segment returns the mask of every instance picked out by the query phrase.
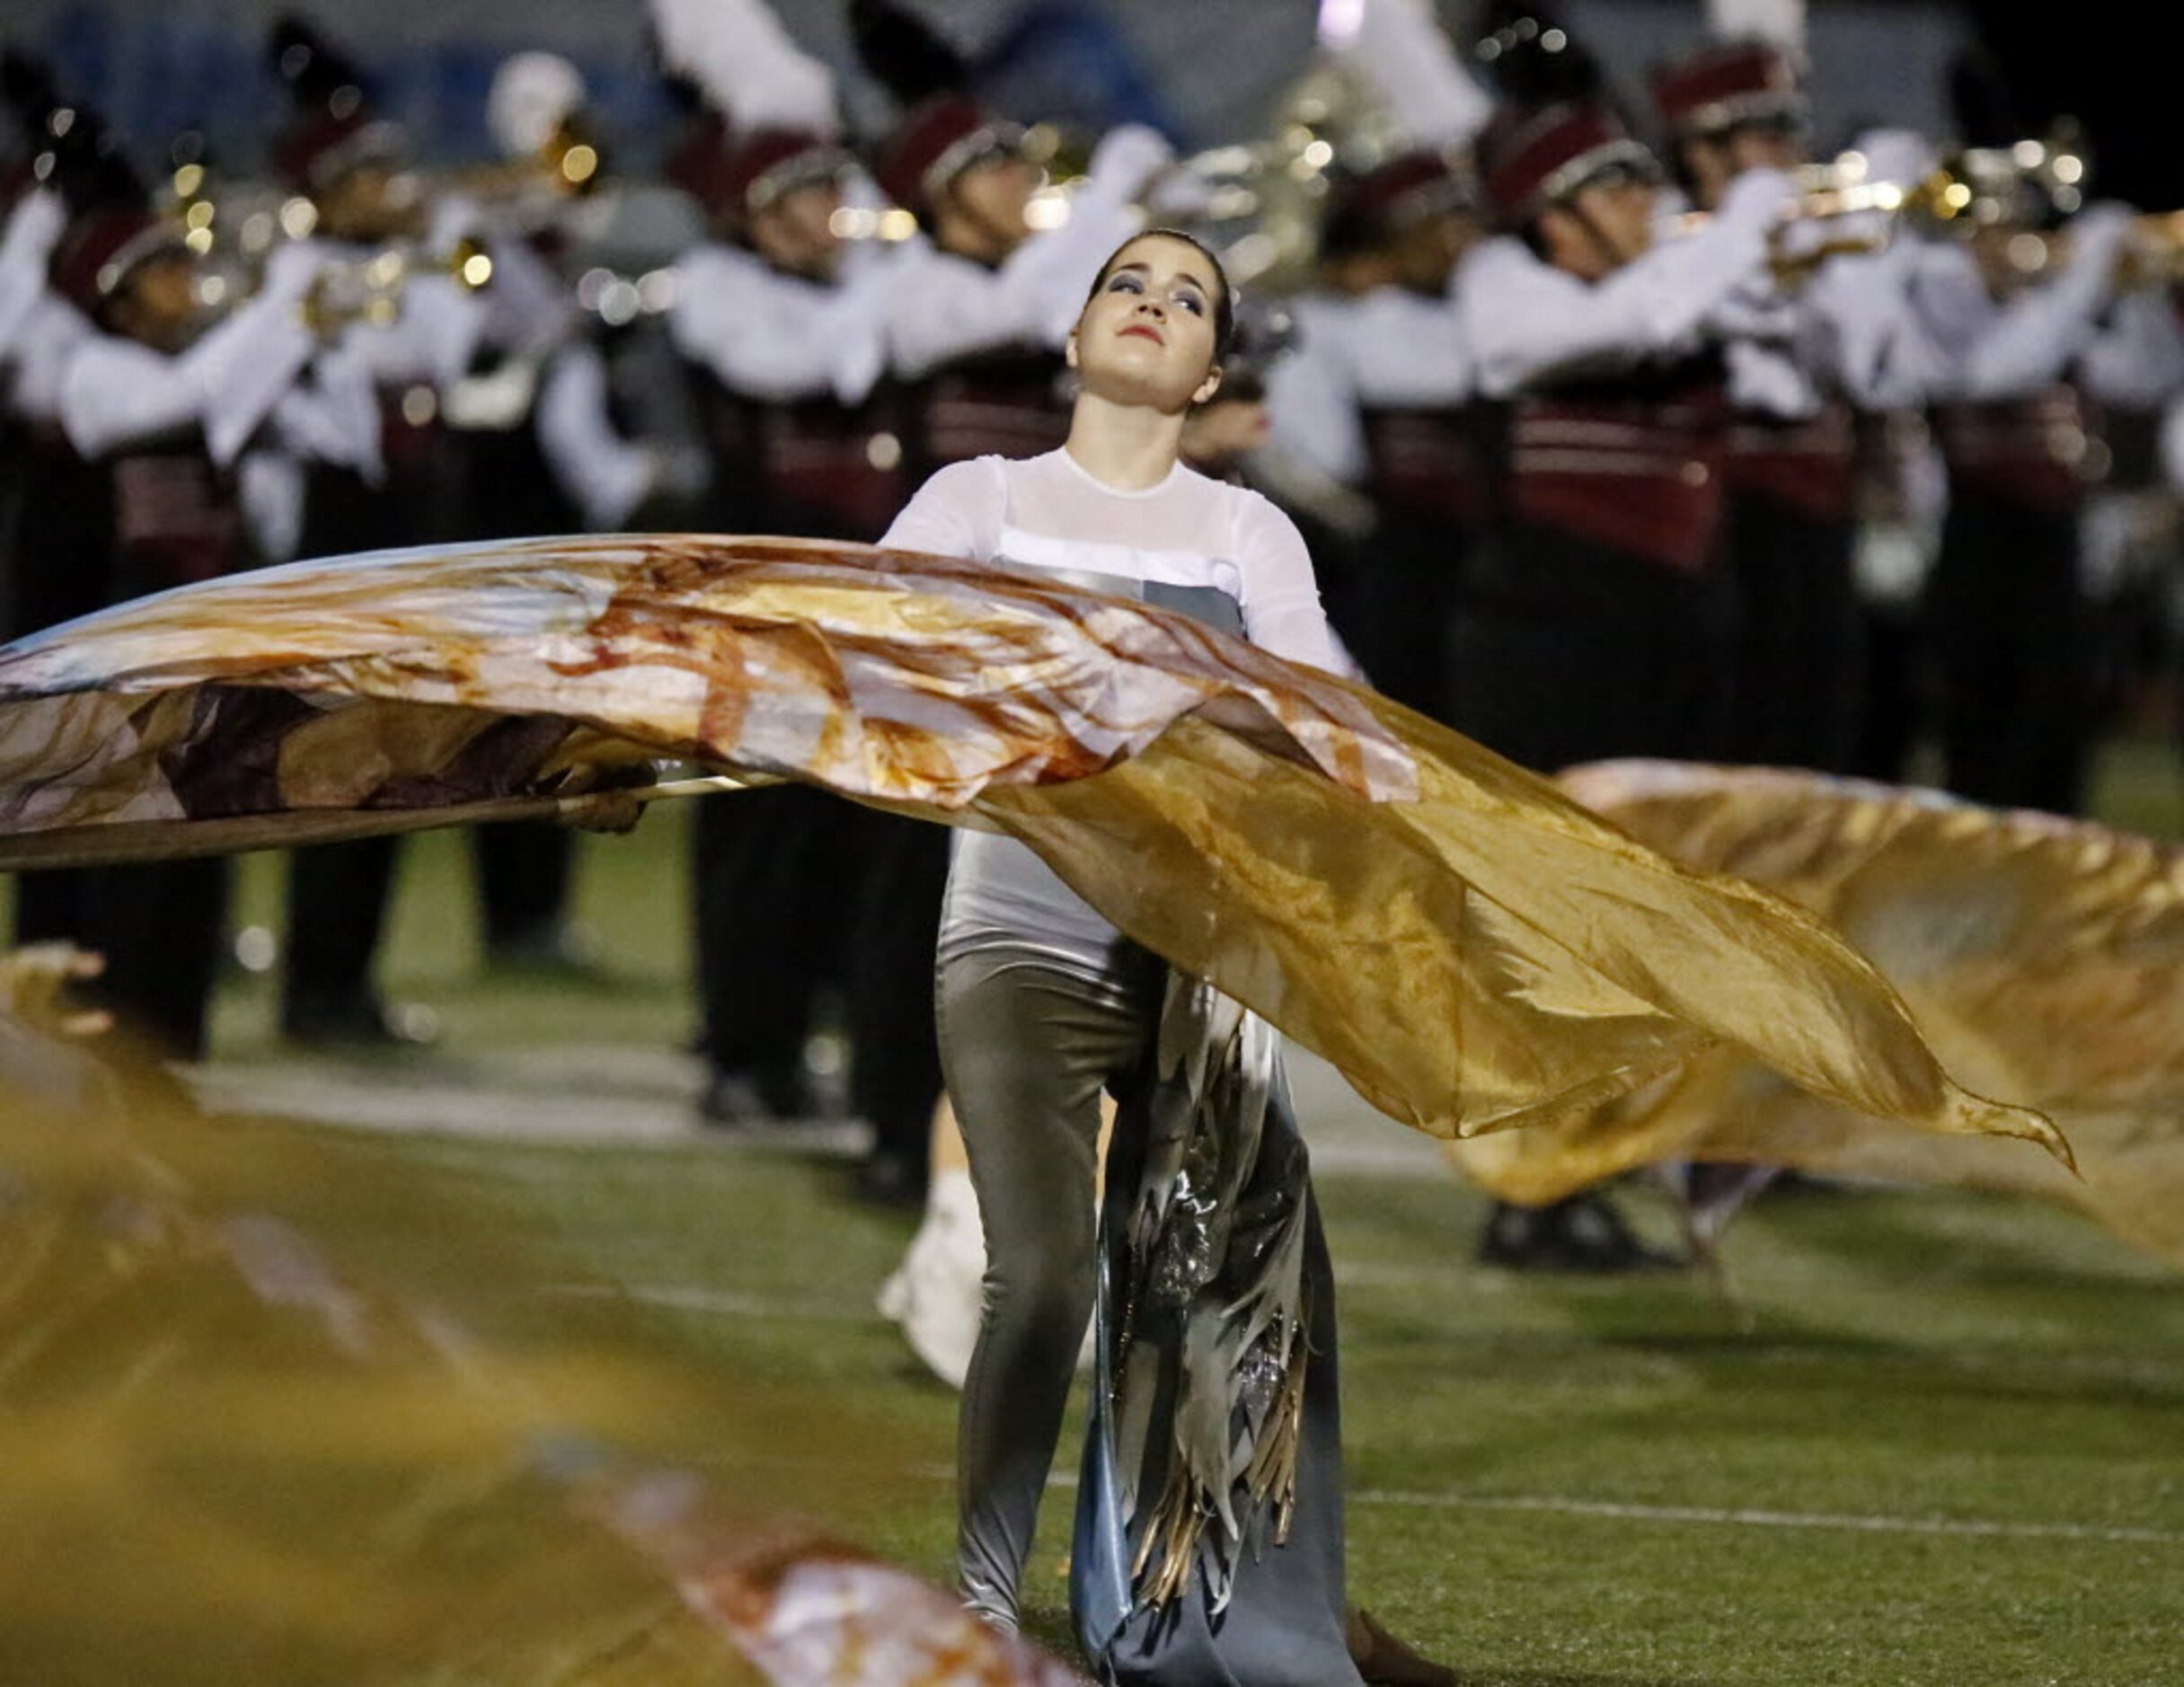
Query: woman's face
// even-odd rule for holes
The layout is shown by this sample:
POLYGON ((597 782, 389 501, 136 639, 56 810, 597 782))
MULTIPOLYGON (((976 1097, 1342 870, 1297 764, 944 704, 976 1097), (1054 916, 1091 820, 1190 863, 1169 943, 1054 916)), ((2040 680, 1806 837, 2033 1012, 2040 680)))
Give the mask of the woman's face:
POLYGON ((1216 311, 1223 282, 1210 262, 1189 243, 1168 236, 1147 235, 1129 243, 1115 255, 1071 334, 1066 354, 1084 392, 1119 402, 1147 405, 1176 415, 1210 398, 1220 382, 1216 368, 1216 311))

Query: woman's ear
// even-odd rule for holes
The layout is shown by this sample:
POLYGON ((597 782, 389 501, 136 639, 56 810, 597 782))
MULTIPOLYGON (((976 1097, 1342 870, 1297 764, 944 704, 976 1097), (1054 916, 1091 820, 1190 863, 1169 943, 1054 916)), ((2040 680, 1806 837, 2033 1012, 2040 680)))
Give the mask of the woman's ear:
POLYGON ((1073 328, 1069 332, 1065 340, 1064 350, 1065 366, 1074 371, 1078 366, 1078 342, 1076 331, 1073 328))
POLYGON ((1195 406, 1203 405, 1210 402, 1218 391, 1222 383, 1224 370, 1218 366, 1215 366, 1199 386, 1193 393, 1190 402, 1195 406))

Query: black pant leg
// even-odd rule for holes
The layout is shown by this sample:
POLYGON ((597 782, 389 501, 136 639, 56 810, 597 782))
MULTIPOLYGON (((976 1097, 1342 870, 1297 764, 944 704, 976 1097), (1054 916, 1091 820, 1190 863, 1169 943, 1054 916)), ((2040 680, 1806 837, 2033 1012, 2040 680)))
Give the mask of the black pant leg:
POLYGON ((1756 494, 1744 494, 1732 501, 1729 545, 1737 593, 1734 702, 1725 748, 1732 759, 1754 764, 1848 772, 1855 755, 1858 702, 1863 685, 1863 629, 1852 578, 1853 529, 1849 522, 1821 520, 1756 494))
POLYGON ((15 895, 13 940, 17 945, 58 941, 89 944, 88 893, 91 871, 84 869, 54 869, 20 873, 14 877, 15 895))
POLYGON ((396 855, 396 839, 376 836, 301 849, 291 853, 287 894, 288 956, 284 984, 283 1017, 289 1027, 315 1014, 336 1013, 376 1001, 372 971, 391 896, 396 855))
POLYGON ((1925 606, 1936 658, 1946 782, 1952 791, 1977 802, 2072 814, 2079 806, 2092 726, 2086 607, 2078 584, 2076 513, 2025 509, 1978 493, 1966 493, 1952 504, 1925 606))
POLYGON ((857 1111, 875 1127, 875 1151, 897 1154, 921 1171, 926 1164, 931 1118, 942 1086, 934 1012, 934 959, 949 858, 949 833, 943 826, 871 810, 862 816, 863 876, 850 961, 848 1003, 853 1057, 853 1100, 857 1111))
POLYGON ((854 896, 850 883, 829 885, 826 838, 843 825, 844 803, 823 792, 796 786, 698 799, 694 839, 696 957, 705 1048, 715 1069, 790 1082, 799 1073, 832 937, 821 904, 854 896))
POLYGON ((210 1006, 225 937, 230 875, 227 861, 216 857, 94 869, 88 895, 93 945, 104 954, 107 967, 91 994, 163 1055, 196 1060, 206 1053, 210 1006))
POLYGON ((576 838, 570 829, 549 821, 516 821, 476 827, 470 833, 483 911, 485 938, 489 952, 498 954, 550 946, 566 924, 576 838))

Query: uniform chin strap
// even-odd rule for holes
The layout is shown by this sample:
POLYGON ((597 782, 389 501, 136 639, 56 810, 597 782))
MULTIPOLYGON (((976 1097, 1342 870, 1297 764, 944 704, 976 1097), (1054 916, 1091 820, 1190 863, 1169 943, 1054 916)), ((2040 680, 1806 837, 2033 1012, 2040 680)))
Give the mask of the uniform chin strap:
POLYGON ((1607 271, 1611 273, 1631 261, 1637 254, 1624 252, 1592 216, 1584 209, 1573 197, 1561 207, 1584 231, 1605 262, 1607 271))

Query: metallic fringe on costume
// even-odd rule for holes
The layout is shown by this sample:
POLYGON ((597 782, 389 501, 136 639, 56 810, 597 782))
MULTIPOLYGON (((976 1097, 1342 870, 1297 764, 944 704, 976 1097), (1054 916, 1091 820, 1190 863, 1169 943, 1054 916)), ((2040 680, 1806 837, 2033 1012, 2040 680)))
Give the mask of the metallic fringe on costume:
POLYGON ((1203 1570, 1215 1611, 1226 1606, 1242 1552, 1286 1541, 1295 1503, 1307 1353, 1303 1267, 1307 1212, 1307 1157, 1287 1111, 1268 1105, 1280 1082, 1278 1038, 1269 1026, 1204 983, 1172 976, 1160 1028, 1158 1071, 1145 1161, 1131 1209, 1121 1316, 1109 1362, 1123 1513, 1138 1536, 1130 1570, 1136 1595, 1144 1605, 1163 1605, 1189 1588, 1194 1566, 1203 1570), (1159 1495, 1147 1508, 1137 1503, 1163 1397, 1167 1424, 1159 1495))

